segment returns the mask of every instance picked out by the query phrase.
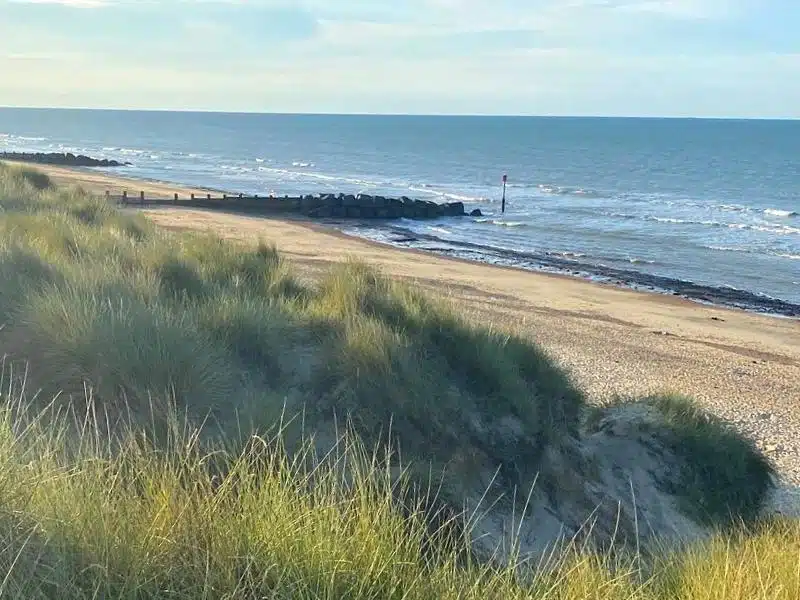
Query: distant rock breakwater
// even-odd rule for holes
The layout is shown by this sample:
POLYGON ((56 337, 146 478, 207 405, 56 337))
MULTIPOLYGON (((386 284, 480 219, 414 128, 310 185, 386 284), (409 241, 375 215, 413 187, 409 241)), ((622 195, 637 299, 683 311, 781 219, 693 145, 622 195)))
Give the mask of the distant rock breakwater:
POLYGON ((270 196, 234 196, 226 195, 219 197, 192 195, 190 199, 180 199, 176 196, 173 200, 145 198, 143 194, 138 197, 125 195, 116 199, 123 204, 140 205, 171 205, 209 209, 222 209, 265 214, 293 214, 315 219, 348 219, 363 220, 382 219, 387 220, 404 218, 413 219, 431 219, 444 217, 475 216, 483 216, 479 208, 467 213, 463 202, 438 203, 427 200, 412 199, 407 197, 392 198, 376 195, 328 194, 278 197, 270 196))
POLYGON ((61 166, 78 167, 115 167, 130 166, 131 163, 122 163, 115 160, 103 159, 98 159, 83 155, 77 155, 70 153, 44 153, 38 152, 34 153, 18 152, 2 152, 0 155, 0 160, 4 160, 61 166))
MULTIPOLYGON (((326 194, 322 195, 309 195, 299 198, 299 211, 306 215, 315 218, 362 218, 366 219, 427 218, 462 216, 467 215, 463 202, 438 203, 405 197, 393 198, 363 194, 356 195, 340 194, 326 194)), ((471 212, 478 216, 481 212, 477 210, 471 212)))

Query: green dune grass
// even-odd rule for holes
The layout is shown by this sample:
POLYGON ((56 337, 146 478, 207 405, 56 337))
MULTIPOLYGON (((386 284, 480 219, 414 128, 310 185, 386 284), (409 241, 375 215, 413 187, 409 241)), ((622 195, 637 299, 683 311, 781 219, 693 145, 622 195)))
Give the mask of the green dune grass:
POLYGON ((317 284, 303 283, 269 243, 248 249, 205 235, 169 234, 78 190, 60 190, 35 171, 0 166, 0 347, 4 356, 0 411, 0 598, 610 598, 796 598, 800 585, 800 528, 795 521, 758 523, 757 510, 768 490, 771 467, 743 440, 681 399, 644 399, 668 417, 667 443, 704 457, 687 462, 686 509, 724 532, 690 548, 646 559, 626 554, 600 555, 575 547, 536 567, 504 568, 478 561, 470 551, 469 526, 448 512, 437 522, 415 490, 426 484, 424 475, 449 470, 436 496, 440 506, 454 506, 480 467, 491 466, 504 486, 515 486, 524 467, 557 481, 544 458, 545 450, 578 438, 587 404, 583 394, 541 349, 524 339, 472 326, 447 305, 358 264, 342 265, 317 284), (511 419, 523 432, 511 437, 495 425, 511 419))

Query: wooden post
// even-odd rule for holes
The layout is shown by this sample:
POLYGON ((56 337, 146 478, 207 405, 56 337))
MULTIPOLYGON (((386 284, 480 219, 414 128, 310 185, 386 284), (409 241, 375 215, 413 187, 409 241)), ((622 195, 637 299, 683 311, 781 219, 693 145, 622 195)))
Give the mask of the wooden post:
POLYGON ((191 193, 191 200, 194 201, 195 199, 195 194, 193 193, 191 193))
POLYGON ((503 185, 502 200, 501 209, 501 213, 505 213, 506 196, 507 174, 504 174, 502 179, 503 185))
POLYGON ((122 203, 126 206, 128 201, 127 196, 127 192, 125 189, 122 193, 122 203))
POLYGON ((174 204, 177 204, 178 202, 178 193, 174 193, 174 197, 173 200, 174 204))
POLYGON ((145 197, 145 193, 144 191, 140 191, 140 204, 143 205, 144 205, 145 197))
POLYGON ((207 200, 211 200, 211 194, 209 194, 211 193, 207 194, 207 200))
POLYGON ((223 200, 227 200, 227 194, 223 194, 223 200))

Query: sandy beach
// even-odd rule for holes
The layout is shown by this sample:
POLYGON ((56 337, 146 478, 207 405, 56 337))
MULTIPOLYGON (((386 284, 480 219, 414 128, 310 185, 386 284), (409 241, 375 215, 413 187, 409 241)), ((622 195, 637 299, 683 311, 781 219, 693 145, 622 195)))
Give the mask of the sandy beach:
MULTIPOLYGON (((754 439, 772 457, 787 480, 800 484, 800 321, 702 305, 671 296, 633 291, 568 277, 486 265, 409 250, 401 250, 347 236, 306 221, 265 218, 178 208, 142 210, 155 223, 167 229, 208 231, 244 243, 271 241, 296 265, 303 276, 312 279, 332 263, 355 258, 375 266, 388 275, 408 279, 454 302, 458 310, 477 323, 526 335, 537 341, 564 365, 594 400, 601 401, 620 395, 640 395, 658 392, 674 392, 693 396, 713 413, 725 418, 754 439)), ((201 190, 161 183, 127 180, 105 173, 36 166, 61 184, 76 184, 98 193, 140 192, 167 197, 176 192, 184 196, 201 190)))

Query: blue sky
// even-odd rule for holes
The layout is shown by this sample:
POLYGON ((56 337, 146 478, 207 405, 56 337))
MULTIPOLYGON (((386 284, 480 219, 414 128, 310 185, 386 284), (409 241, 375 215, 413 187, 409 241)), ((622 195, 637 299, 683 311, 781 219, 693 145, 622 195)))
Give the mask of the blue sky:
POLYGON ((800 117, 800 2, 793 0, 0 0, 0 105, 145 108, 278 112, 626 115, 645 116, 800 117))

